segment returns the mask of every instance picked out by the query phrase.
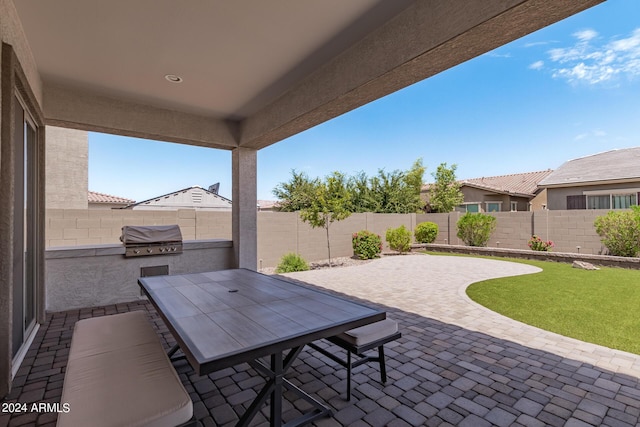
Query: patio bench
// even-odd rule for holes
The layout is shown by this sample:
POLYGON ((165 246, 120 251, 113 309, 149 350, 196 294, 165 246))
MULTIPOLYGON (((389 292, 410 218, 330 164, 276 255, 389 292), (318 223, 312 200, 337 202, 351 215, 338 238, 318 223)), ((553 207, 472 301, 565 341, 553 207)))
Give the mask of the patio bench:
POLYGON ((167 356, 155 331, 142 311, 79 320, 74 328, 61 399, 61 405, 68 404, 68 411, 59 413, 57 427, 91 426, 96 427, 119 426, 174 426, 192 423, 193 407, 191 399, 167 356))
POLYGON ((350 400, 351 394, 351 373, 352 369, 363 364, 372 361, 376 361, 380 363, 381 383, 386 383, 387 379, 384 350, 384 344, 395 340, 401 337, 397 322, 390 319, 386 319, 381 321, 350 330, 341 334, 326 339, 328 341, 346 350, 347 356, 346 362, 328 349, 321 347, 314 343, 308 344, 309 346, 342 366, 347 368, 347 400, 350 400), (376 348, 378 349, 378 357, 367 355, 365 353, 376 348), (356 356, 358 360, 352 361, 352 354, 356 356))

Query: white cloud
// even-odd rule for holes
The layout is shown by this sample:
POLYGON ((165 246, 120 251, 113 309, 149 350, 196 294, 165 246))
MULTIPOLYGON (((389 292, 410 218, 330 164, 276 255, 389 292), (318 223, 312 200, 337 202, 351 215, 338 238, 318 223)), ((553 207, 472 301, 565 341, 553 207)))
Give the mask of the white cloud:
POLYGON ((572 35, 582 42, 586 42, 591 40, 597 37, 598 33, 592 29, 587 29, 576 32, 572 35))
POLYGON ((529 68, 534 70, 538 70, 543 68, 544 64, 545 63, 541 60, 539 60, 529 65, 529 68))
MULTIPOLYGON (((612 82, 621 77, 633 78, 640 75, 640 28, 636 28, 629 36, 606 42, 598 43, 601 39, 596 31, 589 29, 581 30, 572 35, 578 40, 574 45, 552 49, 547 52, 551 63, 557 65, 549 67, 554 78, 563 79, 573 84, 581 83, 596 84, 607 82, 612 82)), ((543 68, 533 66, 543 61, 537 61, 530 65, 531 70, 543 68)))
POLYGON ((538 46, 542 46, 554 43, 557 43, 557 41, 553 40, 549 41, 532 42, 524 44, 524 47, 527 48, 538 46))
POLYGON ((579 134, 574 137, 574 141, 579 141, 589 137, 593 137, 602 138, 606 136, 607 134, 603 131, 599 129, 597 129, 592 131, 579 134))
POLYGON ((495 51, 491 51, 491 52, 486 53, 487 56, 499 58, 510 58, 513 56, 509 53, 499 53, 495 51))

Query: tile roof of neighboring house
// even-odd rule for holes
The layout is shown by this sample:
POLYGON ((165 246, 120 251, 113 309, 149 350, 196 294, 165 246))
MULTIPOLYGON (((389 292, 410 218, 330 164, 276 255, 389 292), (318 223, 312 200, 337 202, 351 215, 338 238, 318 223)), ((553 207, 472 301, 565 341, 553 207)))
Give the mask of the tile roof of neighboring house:
POLYGON ((268 209, 273 209, 279 202, 280 201, 268 200, 257 200, 257 204, 258 206, 261 210, 268 209))
MULTIPOLYGON (((494 192, 508 194, 513 194, 525 196, 534 196, 538 190, 538 183, 553 172, 552 170, 546 170, 544 171, 530 172, 497 176, 467 179, 458 181, 461 185, 465 185, 494 192)), ((422 190, 427 190, 431 184, 424 185, 422 190)))
POLYGON ((135 203, 135 200, 125 198, 106 194, 92 191, 88 191, 88 203, 107 203, 114 204, 112 203, 124 204, 128 204, 135 203))
POLYGON ((538 183, 553 172, 552 170, 541 171, 488 177, 477 178, 462 180, 460 184, 474 186, 478 188, 485 189, 502 193, 517 194, 531 196, 535 195, 538 189, 538 183))
POLYGON ((567 161, 546 178, 540 182, 540 186, 567 186, 593 182, 625 180, 634 179, 640 179, 640 147, 621 149, 608 151, 567 161))

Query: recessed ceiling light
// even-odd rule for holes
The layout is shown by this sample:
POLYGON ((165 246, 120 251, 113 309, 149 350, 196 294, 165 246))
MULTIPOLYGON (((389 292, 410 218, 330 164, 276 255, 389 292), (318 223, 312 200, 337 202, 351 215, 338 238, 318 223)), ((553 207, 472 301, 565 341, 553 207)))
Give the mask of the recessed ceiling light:
POLYGON ((179 83, 183 82, 183 78, 179 76, 171 74, 168 74, 164 76, 167 81, 174 83, 179 83))

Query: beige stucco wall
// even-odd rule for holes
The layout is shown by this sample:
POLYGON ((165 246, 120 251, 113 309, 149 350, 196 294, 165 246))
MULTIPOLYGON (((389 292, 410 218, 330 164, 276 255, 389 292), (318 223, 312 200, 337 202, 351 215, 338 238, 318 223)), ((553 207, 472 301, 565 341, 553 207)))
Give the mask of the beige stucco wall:
POLYGON ((170 274, 194 273, 232 268, 232 243, 228 240, 201 240, 183 243, 183 253, 164 256, 124 257, 124 247, 117 245, 101 245, 86 247, 47 249, 46 254, 46 309, 54 312, 86 307, 101 306, 143 299, 136 280, 141 276, 143 267, 155 267, 166 266, 170 274))
POLYGON ((542 189, 531 201, 531 209, 532 211, 536 211, 546 209, 548 205, 547 194, 547 189, 542 189))
POLYGON ((558 188, 547 188, 547 196, 548 208, 554 210, 562 210, 567 208, 566 197, 570 195, 582 195, 584 191, 607 191, 609 190, 614 191, 622 189, 636 189, 640 188, 640 182, 633 182, 629 183, 609 184, 601 185, 581 186, 558 188))
POLYGON ((47 126, 46 131, 45 157, 46 161, 46 188, 45 193, 46 207, 50 209, 87 209, 88 205, 88 132, 84 131, 47 126))
POLYGON ((39 104, 42 105, 42 84, 33 55, 25 37, 23 29, 12 1, 8 0, 0 0, 0 40, 12 46, 28 81, 29 85, 35 96, 39 104))

